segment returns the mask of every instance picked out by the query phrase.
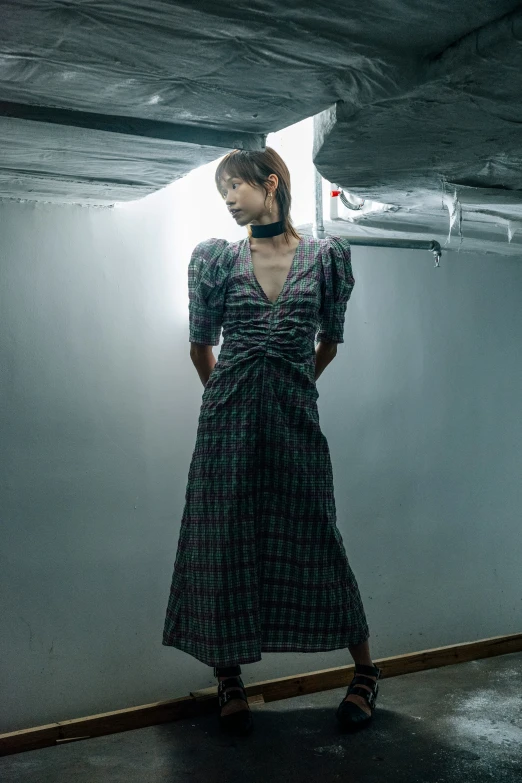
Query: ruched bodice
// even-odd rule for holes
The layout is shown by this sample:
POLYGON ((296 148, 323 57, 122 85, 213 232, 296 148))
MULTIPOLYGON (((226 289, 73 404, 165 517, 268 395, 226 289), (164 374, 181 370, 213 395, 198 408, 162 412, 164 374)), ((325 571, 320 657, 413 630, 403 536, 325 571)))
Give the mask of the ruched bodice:
POLYGON ((213 389, 218 388, 218 396, 259 375, 261 363, 266 376, 266 361, 288 378, 289 382, 314 399, 318 396, 315 381, 315 341, 342 343, 346 307, 354 285, 349 244, 341 238, 332 237, 324 240, 303 236, 297 248, 285 283, 276 301, 272 303, 267 297, 254 273, 248 238, 235 243, 220 239, 211 239, 199 244, 193 253, 189 270, 191 326, 190 342, 218 345, 222 326, 223 340, 218 360, 203 394, 203 413, 212 408, 213 389))

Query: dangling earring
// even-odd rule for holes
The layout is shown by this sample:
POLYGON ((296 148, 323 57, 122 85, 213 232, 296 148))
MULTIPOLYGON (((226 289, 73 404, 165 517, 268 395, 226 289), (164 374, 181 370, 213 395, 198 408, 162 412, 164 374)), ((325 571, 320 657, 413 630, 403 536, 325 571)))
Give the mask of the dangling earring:
POLYGON ((271 198, 269 211, 271 214, 272 210, 273 196, 273 195, 274 194, 270 194, 270 200, 271 198))

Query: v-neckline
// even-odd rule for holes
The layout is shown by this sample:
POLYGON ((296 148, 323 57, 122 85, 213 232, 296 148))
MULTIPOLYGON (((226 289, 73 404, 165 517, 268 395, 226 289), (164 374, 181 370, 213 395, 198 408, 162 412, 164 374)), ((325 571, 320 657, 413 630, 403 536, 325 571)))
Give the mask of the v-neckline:
POLYGON ((267 303, 273 306, 277 304, 282 295, 285 290, 294 269, 298 255, 303 245, 304 238, 302 235, 296 248, 286 279, 278 296, 274 302, 270 300, 256 277, 252 259, 250 243, 248 236, 245 240, 247 251, 247 261, 248 269, 254 281, 267 303))

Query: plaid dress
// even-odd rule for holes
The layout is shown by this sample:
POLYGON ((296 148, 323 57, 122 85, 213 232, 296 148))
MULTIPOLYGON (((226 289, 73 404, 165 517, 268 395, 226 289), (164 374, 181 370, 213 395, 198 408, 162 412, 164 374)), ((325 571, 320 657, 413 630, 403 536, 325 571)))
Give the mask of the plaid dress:
POLYGON ((282 291, 274 303, 269 300, 255 276, 248 237, 232 243, 214 237, 196 245, 188 267, 190 342, 218 345, 223 327, 223 345, 203 393, 196 442, 189 471, 184 508, 161 644, 181 649, 211 667, 260 661, 262 652, 309 652, 333 650, 366 641, 369 631, 359 591, 336 522, 333 478, 328 442, 320 429, 315 378, 315 340, 342 343, 346 308, 354 283, 349 242, 338 236, 320 239, 302 235, 282 291))

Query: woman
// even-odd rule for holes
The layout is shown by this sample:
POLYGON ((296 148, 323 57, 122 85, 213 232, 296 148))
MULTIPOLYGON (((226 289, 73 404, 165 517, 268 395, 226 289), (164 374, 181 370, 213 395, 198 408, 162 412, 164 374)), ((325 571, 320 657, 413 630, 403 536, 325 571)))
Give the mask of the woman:
POLYGON ((297 234, 290 219, 290 174, 283 160, 270 146, 263 151, 234 150, 222 159, 215 172, 215 183, 236 223, 248 226, 248 238, 231 243, 216 237, 199 243, 192 253, 188 272, 191 356, 205 387, 203 396, 163 635, 163 644, 179 648, 213 667, 218 684, 221 727, 246 734, 253 726, 239 664, 260 661, 262 651, 323 651, 348 647, 355 662, 355 675, 336 714, 343 727, 360 728, 372 719, 381 670, 373 665, 368 644, 369 633, 359 591, 337 525, 329 447, 319 425, 316 379, 335 355, 337 343, 343 342, 345 310, 354 284, 349 244, 338 236, 321 240, 297 234), (217 363, 211 347, 218 344, 222 327, 224 338, 217 363), (313 350, 317 327, 319 346, 313 350))

